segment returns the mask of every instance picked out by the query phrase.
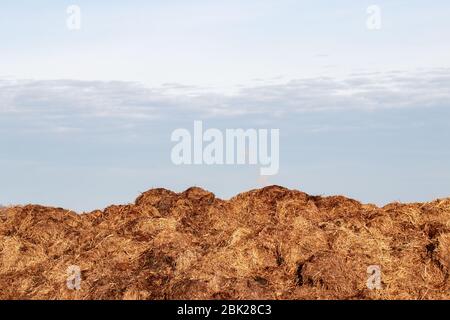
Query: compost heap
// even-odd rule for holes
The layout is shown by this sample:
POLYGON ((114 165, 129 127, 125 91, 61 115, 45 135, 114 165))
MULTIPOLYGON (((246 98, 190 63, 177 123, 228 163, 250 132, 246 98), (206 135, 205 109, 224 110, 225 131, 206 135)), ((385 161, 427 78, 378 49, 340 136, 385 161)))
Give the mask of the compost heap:
POLYGON ((154 189, 140 195, 134 204, 111 206, 102 211, 80 214, 59 208, 52 208, 33 205, 2 208, 0 212, 0 299, 450 299, 450 198, 431 202, 410 204, 392 203, 381 208, 339 196, 326 197, 312 196, 305 193, 276 186, 272 186, 240 194, 227 201, 216 198, 212 193, 195 187, 178 194, 164 189, 154 189), (369 289, 369 266, 378 266, 381 273, 381 286, 369 289), (68 284, 70 266, 80 267, 80 281, 78 289, 68 284))

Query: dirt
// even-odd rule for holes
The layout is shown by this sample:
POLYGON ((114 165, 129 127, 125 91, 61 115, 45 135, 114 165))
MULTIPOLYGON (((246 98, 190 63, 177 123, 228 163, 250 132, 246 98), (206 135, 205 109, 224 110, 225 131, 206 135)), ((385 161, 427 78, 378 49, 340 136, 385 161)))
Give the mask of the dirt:
POLYGON ((380 208, 340 196, 320 197, 275 186, 240 194, 227 201, 216 198, 211 192, 192 187, 181 194, 158 188, 139 195, 134 204, 111 206, 102 211, 80 214, 68 210, 31 205, 4 208, 0 209, 0 299, 450 299, 450 198, 424 203, 401 204, 393 203, 380 208), (380 270, 378 287, 368 286, 376 275, 367 272, 375 267, 380 270), (80 269, 79 286, 74 286, 73 270, 80 269))

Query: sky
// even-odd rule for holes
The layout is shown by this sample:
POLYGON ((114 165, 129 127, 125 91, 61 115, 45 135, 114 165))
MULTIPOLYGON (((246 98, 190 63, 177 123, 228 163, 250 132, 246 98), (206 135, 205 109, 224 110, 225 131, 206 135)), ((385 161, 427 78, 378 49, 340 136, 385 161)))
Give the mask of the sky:
POLYGON ((157 186, 180 192, 193 185, 201 186, 226 199, 240 192, 275 183, 312 194, 326 195, 341 194, 368 203, 383 205, 392 201, 427 201, 450 195, 450 89, 450 2, 438 0, 430 2, 413 0, 367 1, 236 0, 222 1, 191 0, 155 1, 98 1, 2 0, 0 17, 0 205, 35 203, 63 207, 81 212, 132 201, 142 192, 157 186), (280 129, 280 169, 277 175, 261 178, 258 165, 175 166, 171 160, 171 133, 178 128, 192 129, 195 120, 202 120, 205 127, 223 130, 233 128, 280 129), (71 30, 66 23, 73 15, 66 10, 73 4, 80 9, 80 29, 71 30), (367 9, 374 6, 379 9, 379 29, 368 28, 367 22, 374 14, 367 9))

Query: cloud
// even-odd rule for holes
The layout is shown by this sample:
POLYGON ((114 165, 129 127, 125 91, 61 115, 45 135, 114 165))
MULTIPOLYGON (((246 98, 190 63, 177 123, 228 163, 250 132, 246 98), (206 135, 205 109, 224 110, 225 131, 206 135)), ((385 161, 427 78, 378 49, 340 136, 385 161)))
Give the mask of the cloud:
POLYGON ((266 116, 288 117, 294 113, 311 112, 321 112, 329 110, 378 110, 388 108, 407 108, 450 107, 450 69, 436 69, 411 72, 398 72, 363 74, 354 74, 342 79, 323 77, 293 80, 281 83, 271 82, 238 88, 232 93, 220 93, 209 89, 170 83, 158 87, 150 88, 134 82, 114 81, 42 80, 0 80, 0 117, 26 117, 44 122, 57 119, 60 132, 71 132, 75 122, 98 121, 98 119, 113 119, 131 122, 166 119, 234 117, 253 116, 257 115, 266 116))

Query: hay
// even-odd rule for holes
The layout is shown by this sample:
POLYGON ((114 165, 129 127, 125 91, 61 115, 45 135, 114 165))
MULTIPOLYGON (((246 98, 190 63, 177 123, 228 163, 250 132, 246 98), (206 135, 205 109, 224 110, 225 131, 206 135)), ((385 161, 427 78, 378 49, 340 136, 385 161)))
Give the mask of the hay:
POLYGON ((63 209, 38 206, 9 207, 0 209, 0 298, 5 299, 450 299, 450 198, 427 203, 402 204, 394 203, 381 208, 342 197, 317 197, 275 186, 241 194, 227 201, 217 199, 213 194, 198 188, 191 188, 180 194, 162 189, 154 189, 142 194, 133 205, 111 206, 104 210, 80 215, 63 209), (382 271, 380 290, 370 290, 366 285, 368 276, 367 267, 371 265, 379 265, 382 271), (81 290, 72 290, 67 287, 67 268, 72 265, 79 266, 81 271, 81 290))

